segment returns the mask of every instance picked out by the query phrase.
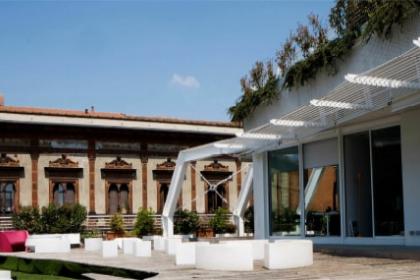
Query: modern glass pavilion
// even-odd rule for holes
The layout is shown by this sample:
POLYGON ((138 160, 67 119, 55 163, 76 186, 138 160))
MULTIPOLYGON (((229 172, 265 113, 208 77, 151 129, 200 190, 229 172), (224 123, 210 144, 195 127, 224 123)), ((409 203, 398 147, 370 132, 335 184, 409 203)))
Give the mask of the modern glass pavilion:
POLYGON ((405 35, 401 34, 388 43, 374 39, 367 45, 356 49, 351 57, 346 60, 338 73, 333 77, 322 75, 312 84, 292 92, 282 93, 277 104, 264 108, 260 108, 245 122, 246 132, 234 138, 183 151, 179 154, 167 201, 163 213, 165 234, 172 235, 172 218, 186 165, 191 161, 221 154, 252 155, 253 167, 244 185, 235 214, 239 220, 245 206, 246 199, 253 189, 255 220, 255 238, 311 238, 317 243, 354 244, 420 245, 420 147, 420 38, 416 39, 420 33, 417 20, 405 35), (252 189, 250 182, 251 175, 253 179, 252 189))

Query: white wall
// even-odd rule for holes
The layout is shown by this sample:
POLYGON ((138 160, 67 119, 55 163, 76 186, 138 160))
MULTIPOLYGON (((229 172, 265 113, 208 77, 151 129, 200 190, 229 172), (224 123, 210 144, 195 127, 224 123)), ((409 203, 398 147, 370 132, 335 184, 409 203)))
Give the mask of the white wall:
POLYGON ((420 212, 420 128, 419 124, 420 116, 420 109, 416 109, 402 114, 401 129, 402 156, 403 182, 404 212, 405 220, 405 228, 406 244, 420 246, 420 220, 419 216, 420 212), (419 233, 414 235, 413 236, 413 231, 419 233))

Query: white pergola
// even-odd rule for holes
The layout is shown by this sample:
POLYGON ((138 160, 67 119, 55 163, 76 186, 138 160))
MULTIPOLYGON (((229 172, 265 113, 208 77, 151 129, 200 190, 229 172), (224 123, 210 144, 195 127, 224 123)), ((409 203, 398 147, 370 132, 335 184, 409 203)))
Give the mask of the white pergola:
MULTIPOLYGON (((173 217, 188 162, 224 155, 258 154, 264 151, 280 148, 287 144, 296 143, 321 131, 333 128, 370 112, 377 111, 390 107, 392 113, 411 106, 416 106, 420 104, 420 37, 413 41, 415 47, 381 65, 360 74, 345 74, 345 81, 319 99, 313 99, 308 104, 301 106, 289 113, 272 120, 265 124, 229 139, 181 151, 178 156, 177 163, 171 182, 167 199, 163 210, 162 217, 164 236, 173 236, 173 217)), ((237 205, 233 213, 240 233, 243 231, 243 215, 251 190, 253 171, 255 167, 251 167, 241 189, 237 205)), ((255 208, 265 206, 255 203, 255 208)))

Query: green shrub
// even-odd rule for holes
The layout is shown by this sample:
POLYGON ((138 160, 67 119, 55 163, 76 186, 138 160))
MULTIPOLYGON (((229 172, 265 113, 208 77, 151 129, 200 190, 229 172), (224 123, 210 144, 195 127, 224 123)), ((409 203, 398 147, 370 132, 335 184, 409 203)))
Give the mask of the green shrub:
POLYGON ((199 218, 196 212, 194 211, 182 210, 178 210, 175 214, 174 226, 174 230, 175 234, 191 234, 196 233, 199 228, 199 218))
POLYGON ((139 212, 137 213, 136 220, 134 228, 134 230, 137 236, 142 236, 149 235, 154 233, 154 212, 150 209, 139 209, 139 212))
POLYGON ((248 233, 253 233, 254 231, 254 210, 253 206, 249 206, 251 207, 248 207, 244 214, 244 222, 245 232, 248 233))
POLYGON ((83 239, 83 240, 87 238, 100 238, 102 237, 102 233, 100 231, 96 230, 90 230, 86 231, 83 231, 81 234, 81 239, 83 239))
POLYGON ((40 220, 40 213, 38 208, 36 208, 28 206, 29 207, 22 207, 18 213, 14 213, 12 217, 12 223, 14 228, 16 229, 23 230, 27 230, 30 234, 36 233, 40 233, 43 229, 42 224, 40 220))
POLYGON ((227 233, 232 230, 232 225, 234 229, 233 232, 235 232, 236 228, 236 227, 229 222, 229 212, 227 209, 223 208, 219 208, 215 211, 215 215, 210 219, 209 224, 211 228, 212 228, 214 233, 219 234, 227 233))
POLYGON ((118 212, 113 215, 111 219, 110 224, 111 231, 115 232, 116 233, 124 233, 125 231, 123 216, 118 212))
POLYGON ((83 231, 83 224, 87 215, 86 208, 78 204, 70 205, 66 205, 59 207, 51 204, 47 207, 43 207, 41 213, 38 208, 30 207, 23 207, 18 213, 14 214, 12 218, 13 226, 17 229, 25 229, 32 233, 75 233, 83 231))

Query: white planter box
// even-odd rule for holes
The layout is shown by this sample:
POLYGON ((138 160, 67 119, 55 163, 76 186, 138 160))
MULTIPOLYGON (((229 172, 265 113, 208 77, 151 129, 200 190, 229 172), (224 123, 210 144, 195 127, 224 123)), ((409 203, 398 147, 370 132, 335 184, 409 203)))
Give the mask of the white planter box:
POLYGON ((159 236, 155 238, 153 244, 153 249, 157 251, 165 251, 165 238, 164 238, 160 236, 159 236))
POLYGON ((170 237, 165 239, 165 250, 168 255, 175 255, 176 253, 176 247, 178 243, 182 243, 182 237, 170 237))
POLYGON ((160 239, 158 238, 162 238, 162 236, 158 235, 153 235, 151 236, 143 236, 142 239, 144 241, 151 241, 152 243, 152 249, 154 249, 155 245, 155 240, 160 239))
POLYGON ((139 239, 135 241, 133 245, 134 252, 134 256, 139 257, 151 257, 152 241, 144 241, 139 239))
POLYGON ((85 238, 84 243, 84 247, 86 251, 100 251, 102 248, 102 242, 103 242, 102 238, 85 238))
POLYGON ((279 269, 294 268, 299 267, 308 266, 313 264, 313 244, 311 240, 277 240, 274 242, 265 244, 265 249, 264 266, 269 269, 279 269))
POLYGON ((64 234, 36 234, 29 236, 32 238, 48 238, 63 237, 68 239, 71 245, 80 245, 80 233, 68 233, 64 234))
POLYGON ((265 244, 266 244, 270 241, 262 239, 260 240, 254 239, 256 240, 238 240, 226 241, 222 241, 219 243, 226 244, 245 243, 247 243, 251 244, 252 247, 253 257, 254 260, 263 260, 265 255, 265 244))
POLYGON ((112 241, 103 241, 102 244, 102 257, 106 258, 113 257, 118 257, 118 245, 116 241, 114 240, 110 240, 112 241))
POLYGON ((68 238, 71 245, 76 245, 80 246, 81 241, 80 234, 81 233, 70 233, 68 234, 63 234, 68 238))
POLYGON ((11 275, 11 271, 5 270, 0 270, 0 280, 12 280, 11 275))
POLYGON ((249 243, 239 243, 233 244, 211 244, 207 245, 203 244, 198 244, 196 248, 196 268, 200 269, 211 270, 234 271, 249 271, 253 270, 253 262, 252 245, 249 243))
POLYGON ((66 253, 70 252, 71 248, 69 240, 67 237, 60 235, 39 235, 35 236, 30 236, 26 241, 25 246, 32 249, 36 253, 66 253))
POLYGON ((136 242, 141 239, 135 238, 123 238, 122 241, 122 249, 124 254, 127 255, 133 255, 134 253, 134 247, 136 242))
POLYGON ((190 265, 194 266, 196 261, 196 246, 199 244, 204 244, 209 245, 209 242, 184 242, 180 243, 176 243, 176 250, 175 261, 176 265, 190 265))

